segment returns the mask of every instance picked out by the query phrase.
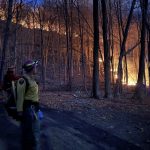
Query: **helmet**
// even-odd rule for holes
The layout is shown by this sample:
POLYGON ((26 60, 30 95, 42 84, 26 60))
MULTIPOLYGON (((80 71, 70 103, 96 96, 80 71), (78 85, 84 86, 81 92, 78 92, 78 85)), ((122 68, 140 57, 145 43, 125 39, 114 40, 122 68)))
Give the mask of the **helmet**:
POLYGON ((35 61, 29 60, 25 62, 23 66, 22 66, 25 71, 28 72, 29 72, 35 68, 33 67, 36 67, 38 63, 38 61, 35 61))

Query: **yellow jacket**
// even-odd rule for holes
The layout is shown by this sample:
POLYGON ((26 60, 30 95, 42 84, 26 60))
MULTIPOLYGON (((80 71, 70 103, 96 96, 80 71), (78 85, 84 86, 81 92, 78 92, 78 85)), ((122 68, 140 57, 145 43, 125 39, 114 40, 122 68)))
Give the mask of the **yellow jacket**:
POLYGON ((26 82, 24 78, 20 78, 17 82, 17 110, 18 112, 23 111, 23 104, 24 100, 30 100, 34 102, 39 102, 39 98, 38 85, 34 79, 28 75, 24 75, 27 79, 29 83, 29 85, 27 89, 27 91, 25 91, 26 89, 26 82))

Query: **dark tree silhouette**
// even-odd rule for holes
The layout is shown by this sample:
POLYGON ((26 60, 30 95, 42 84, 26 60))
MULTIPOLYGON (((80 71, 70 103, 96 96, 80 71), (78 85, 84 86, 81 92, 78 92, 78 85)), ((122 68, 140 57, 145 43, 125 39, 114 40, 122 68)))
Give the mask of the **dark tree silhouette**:
POLYGON ((133 13, 134 8, 136 1, 137 0, 133 0, 132 3, 131 7, 127 21, 125 29, 123 32, 123 39, 121 43, 121 47, 119 59, 118 68, 118 78, 116 84, 116 89, 115 91, 117 96, 120 95, 122 83, 123 71, 122 66, 122 62, 124 55, 126 43, 128 35, 128 33, 130 26, 133 13))
POLYGON ((8 6, 7 19, 6 26, 4 32, 4 37, 2 51, 0 69, 0 82, 2 82, 3 76, 5 65, 6 62, 5 61, 7 47, 8 43, 9 35, 10 26, 12 18, 12 14, 13 0, 9 0, 8 2, 8 6))
POLYGON ((98 55, 99 43, 99 26, 98 11, 98 0, 93 0, 93 18, 94 34, 94 43, 93 56, 93 60, 94 64, 93 69, 93 96, 94 98, 98 98, 99 96, 99 59, 98 55))
POLYGON ((106 98, 110 98, 112 97, 111 90, 111 85, 110 74, 111 76, 110 71, 110 51, 109 49, 107 36, 108 34, 108 24, 107 13, 106 2, 108 1, 104 0, 101 0, 102 8, 103 23, 102 27, 103 31, 103 40, 104 44, 103 42, 104 48, 104 74, 105 78, 104 76, 105 82, 105 93, 104 97, 106 98))
POLYGON ((148 72, 149 76, 148 74, 149 80, 149 90, 150 88, 150 30, 149 28, 148 35, 149 35, 148 40, 148 72))
POLYGON ((147 12, 148 4, 148 0, 141 0, 140 2, 142 14, 142 22, 141 37, 141 48, 140 55, 139 64, 139 68, 138 77, 136 90, 135 95, 136 99, 137 98, 143 99, 146 91, 145 92, 146 88, 143 88, 144 81, 145 69, 145 44, 146 30, 146 26, 147 12))

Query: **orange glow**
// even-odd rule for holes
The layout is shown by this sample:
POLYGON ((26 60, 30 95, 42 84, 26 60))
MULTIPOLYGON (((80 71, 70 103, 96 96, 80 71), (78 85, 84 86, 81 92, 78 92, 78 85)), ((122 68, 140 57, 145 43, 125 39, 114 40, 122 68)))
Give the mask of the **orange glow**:
MULTIPOLYGON (((134 54, 132 55, 129 54, 130 57, 127 57, 128 71, 128 85, 131 86, 135 86, 137 82, 138 66, 139 55, 138 51, 134 50, 132 53, 134 54)), ((49 21, 43 23, 42 30, 47 31, 52 31, 57 33, 60 35, 66 35, 65 27, 63 25, 59 25, 56 23, 51 24, 49 21)), ((28 20, 21 20, 20 19, 19 24, 25 28, 35 29, 39 29, 41 28, 40 23, 36 20, 35 19, 33 23, 33 16, 29 16, 28 20)), ((119 45, 114 43, 114 49, 115 47, 114 54, 114 64, 113 69, 112 71, 112 67, 110 70, 112 73, 113 70, 114 79, 115 80, 117 80, 118 79, 117 70, 119 55, 118 53, 119 49, 117 45, 119 45)), ((129 35, 129 39, 127 45, 127 47, 132 47, 133 43, 135 43, 135 41, 137 36, 133 34, 130 33, 129 35)), ((146 83, 148 86, 148 69, 147 69, 150 65, 150 62, 148 62, 147 65, 148 67, 147 66, 145 70, 146 78, 146 83)), ((0 10, 0 19, 2 20, 6 20, 5 13, 5 12, 0 10)), ((122 84, 126 85, 126 80, 125 82, 126 74, 123 70, 123 77, 122 84)), ((100 69, 102 69, 101 66, 103 65, 103 61, 102 58, 98 58, 100 59, 98 60, 100 64, 100 69)), ((79 35, 77 31, 74 31, 74 37, 77 38, 79 37, 79 35)), ((12 20, 13 23, 16 23, 16 19, 14 17, 12 20)), ((136 33, 136 28, 134 28, 132 32, 136 33)), ((93 50, 94 49, 90 47, 92 47, 90 44, 89 48, 90 48, 92 52, 93 50)), ((101 44, 103 44, 103 39, 100 39, 101 44)), ((103 56, 103 51, 102 54, 103 56)), ((91 55, 90 53, 89 55, 91 55)))
MULTIPOLYGON (((129 80, 127 85, 130 86, 135 86, 136 85, 136 81, 132 80, 129 80)), ((124 85, 126 85, 126 82, 124 81, 121 83, 124 85)))
POLYGON ((118 75, 116 73, 115 78, 116 79, 118 79, 118 75))
POLYGON ((128 84, 129 86, 136 85, 136 82, 134 81, 128 81, 128 84))
POLYGON ((99 62, 102 63, 102 59, 100 58, 99 57, 99 62))

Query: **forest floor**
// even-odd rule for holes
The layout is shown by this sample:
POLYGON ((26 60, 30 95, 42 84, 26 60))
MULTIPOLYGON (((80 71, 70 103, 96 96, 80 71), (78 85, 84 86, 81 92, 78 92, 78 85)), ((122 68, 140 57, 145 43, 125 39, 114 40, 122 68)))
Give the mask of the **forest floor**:
MULTIPOLYGON (((109 100, 105 99, 101 99, 97 100, 96 99, 88 98, 85 95, 78 92, 41 92, 41 103, 42 109, 44 113, 44 118, 41 124, 41 142, 42 150, 139 150, 137 149, 149 150, 150 148, 150 98, 145 99, 142 103, 139 101, 134 101, 126 97, 118 99, 109 100)), ((1 103, 0 106, 0 150, 20 150, 20 141, 19 143, 20 136, 19 123, 16 122, 10 119, 4 111, 1 103)))

